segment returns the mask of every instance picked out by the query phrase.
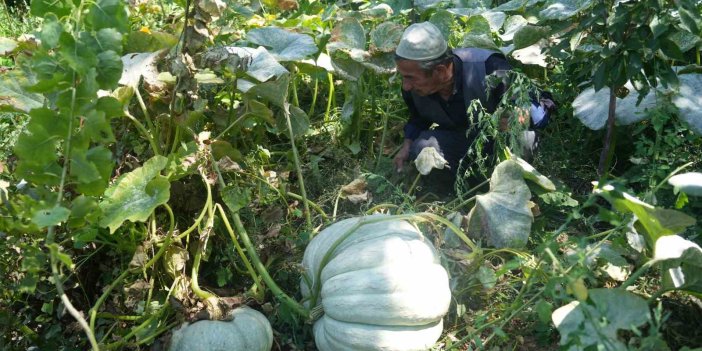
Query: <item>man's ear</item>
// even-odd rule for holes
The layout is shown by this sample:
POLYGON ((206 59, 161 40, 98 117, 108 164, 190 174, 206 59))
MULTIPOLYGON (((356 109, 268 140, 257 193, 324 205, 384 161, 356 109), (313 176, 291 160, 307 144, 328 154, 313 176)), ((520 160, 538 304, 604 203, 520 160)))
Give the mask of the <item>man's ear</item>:
POLYGON ((439 74, 442 79, 446 79, 450 78, 453 72, 453 62, 450 62, 446 64, 442 64, 435 67, 435 73, 439 74))

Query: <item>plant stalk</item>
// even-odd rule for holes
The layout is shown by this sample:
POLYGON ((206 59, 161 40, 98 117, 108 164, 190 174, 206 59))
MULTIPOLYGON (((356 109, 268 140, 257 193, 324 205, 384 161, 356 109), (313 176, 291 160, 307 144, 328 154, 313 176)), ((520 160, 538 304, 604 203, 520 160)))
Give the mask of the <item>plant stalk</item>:
POLYGON ((284 106, 284 113, 286 120, 294 159, 297 173, 298 173, 298 182, 300 187, 301 195, 303 199, 303 203, 305 211, 305 217, 308 229, 312 229, 311 212, 310 214, 309 203, 307 197, 302 169, 299 154, 295 142, 295 136, 293 132, 289 109, 289 105, 284 106))
MULTIPOLYGON (((254 248, 242 223, 238 213, 232 213, 235 227, 252 261, 254 266, 258 271, 262 278, 274 295, 279 301, 287 306, 294 312, 306 319, 309 318, 310 311, 286 294, 283 291, 272 278, 263 264, 254 248)), ((222 211, 220 206, 221 215, 225 218, 226 214, 222 211)))
POLYGON ((605 136, 603 149, 600 158, 598 168, 598 174, 602 179, 606 178, 608 172, 610 155, 613 150, 612 143, 615 127, 616 98, 617 88, 611 86, 610 90, 610 94, 607 125, 606 136, 605 136), (612 150, 610 150, 611 146, 612 150))

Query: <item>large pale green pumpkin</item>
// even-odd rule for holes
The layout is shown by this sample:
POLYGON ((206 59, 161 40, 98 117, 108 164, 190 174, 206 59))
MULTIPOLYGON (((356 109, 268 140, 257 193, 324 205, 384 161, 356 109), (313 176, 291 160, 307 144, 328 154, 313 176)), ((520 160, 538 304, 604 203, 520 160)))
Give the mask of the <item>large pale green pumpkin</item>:
POLYGON ((442 319, 448 309, 451 297, 447 274, 434 247, 415 226, 404 220, 393 219, 363 225, 346 237, 350 230, 361 221, 372 221, 391 217, 377 215, 368 217, 343 220, 322 231, 311 241, 304 254, 303 263, 305 274, 301 282, 302 296, 308 300, 313 293, 318 274, 321 291, 317 304, 322 306, 324 314, 313 326, 317 348, 322 351, 367 350, 426 350, 436 342, 442 333, 442 319), (320 267, 327 254, 327 265, 320 267))
POLYGON ((271 325, 264 315, 257 311, 247 307, 240 307, 232 312, 233 319, 229 321, 219 321, 203 320, 191 324, 187 323, 173 333, 169 351, 270 351, 272 347, 273 337, 271 325))

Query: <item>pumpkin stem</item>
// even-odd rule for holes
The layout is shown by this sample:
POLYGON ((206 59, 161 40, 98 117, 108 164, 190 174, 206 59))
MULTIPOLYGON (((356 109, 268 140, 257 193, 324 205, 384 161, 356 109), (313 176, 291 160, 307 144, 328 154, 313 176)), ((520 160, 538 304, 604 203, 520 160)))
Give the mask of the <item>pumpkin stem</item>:
MULTIPOLYGON (((261 261, 251 242, 247 233, 242 223, 238 213, 232 213, 235 228, 239 233, 239 235, 254 266, 265 283, 279 301, 304 318, 309 319, 311 312, 285 293, 275 282, 261 261)), ((225 220, 227 217, 220 205, 217 205, 217 209, 225 220)), ((235 237, 232 231, 232 239, 235 240, 235 237)))

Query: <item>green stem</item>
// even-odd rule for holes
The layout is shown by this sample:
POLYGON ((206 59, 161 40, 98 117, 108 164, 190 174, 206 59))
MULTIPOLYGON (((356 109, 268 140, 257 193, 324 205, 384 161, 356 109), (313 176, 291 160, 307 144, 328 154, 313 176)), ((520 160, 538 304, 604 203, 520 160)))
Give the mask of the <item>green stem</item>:
POLYGON ((295 164, 298 175, 298 181, 300 188, 301 194, 303 199, 303 203, 305 211, 305 216, 308 230, 312 228, 312 224, 308 198, 307 197, 302 169, 298 151, 295 142, 295 136, 293 132, 290 116, 289 110, 289 106, 285 106, 284 113, 286 120, 295 164))
POLYGON ((135 336, 135 335, 151 325, 155 319, 160 318, 163 313, 168 305, 170 304, 166 301, 159 311, 151 316, 139 325, 133 328, 120 340, 110 344, 106 345, 107 350, 112 349, 120 348, 126 344, 129 339, 135 336))
POLYGON ((621 289, 625 289, 632 284, 642 275, 648 271, 657 261, 653 260, 650 260, 645 263, 638 269, 633 273, 631 275, 619 288, 621 289))
MULTIPOLYGON (((90 327, 85 319, 82 315, 72 304, 65 293, 61 280, 58 267, 58 253, 59 247, 55 242, 55 226, 50 226, 47 231, 47 235, 45 245, 50 250, 50 263, 52 275, 52 279, 61 300, 71 316, 75 319, 86 334, 93 350, 98 351, 99 347, 93 331, 94 329, 90 327)), ((76 92, 76 73, 73 71, 73 84, 71 98, 71 106, 68 121, 68 129, 64 153, 64 157, 65 161, 62 167, 61 176, 55 206, 57 207, 62 203, 71 155, 72 127, 75 114, 76 92)))
POLYGON ((311 118, 312 118, 315 110, 315 107, 318 94, 318 90, 319 82, 318 78, 314 78, 314 87, 312 99, 310 109, 307 115, 311 118))
POLYGON ((334 84, 333 77, 331 73, 328 73, 327 76, 328 76, 329 88, 327 103, 324 120, 325 123, 330 121, 331 120, 330 115, 331 108, 334 94, 334 84))
MULTIPOLYGON (((238 214, 239 213, 232 213, 235 227, 252 261, 255 268, 257 269, 263 280, 274 295, 279 301, 289 307, 294 312, 306 319, 309 318, 310 312, 299 303, 283 292, 283 291, 275 282, 270 275, 261 261, 250 240, 238 214)), ((224 219, 226 216, 222 210, 221 213, 224 219)))
MULTIPOLYGON (((198 278, 198 274, 202 256, 202 252, 206 250, 206 243, 210 234, 213 228, 209 225, 205 227, 204 234, 201 234, 198 247, 195 255, 191 272, 191 277, 190 284, 194 294, 199 298, 204 301, 211 298, 216 298, 217 296, 209 292, 202 290, 199 285, 198 278)), ((208 224, 210 221, 208 218, 208 224)))
POLYGON ((140 122, 132 115, 125 111, 125 116, 133 122, 139 131, 148 141, 155 155, 160 155, 159 147, 156 142, 148 131, 141 122, 140 122))
MULTIPOLYGON (((307 201, 312 208, 313 208, 322 216, 325 221, 326 221, 330 220, 328 216, 320 206, 314 202, 308 199, 307 200, 307 201)), ((286 192, 286 195, 297 200, 304 201, 304 198, 300 195, 290 192, 286 192)))
POLYGON ((382 158, 384 146, 387 134, 387 126, 389 118, 387 113, 383 113, 382 116, 382 122, 381 120, 382 127, 382 131, 380 144, 377 158, 375 168, 375 172, 377 172, 379 168, 381 159, 382 158))
MULTIPOLYGON (((232 227, 224 210, 220 204, 215 204, 215 208, 219 211, 223 221, 226 229, 239 255, 247 269, 247 270, 254 282, 257 286, 262 287, 261 281, 261 277, 257 274, 255 269, 250 262, 240 244, 232 227)), ((266 290, 260 289, 261 295, 266 290)), ((263 296, 258 297, 262 298, 263 296)))
POLYGON ((135 95, 137 99, 139 105, 144 115, 147 125, 149 128, 154 134, 153 138, 156 140, 159 140, 158 133, 158 131, 155 126, 146 107, 146 106, 140 92, 138 88, 134 89, 135 95))
POLYGON ((297 90, 297 74, 293 73, 291 79, 291 83, 293 102, 294 105, 299 107, 299 102, 297 90))
POLYGON ((419 180, 421 176, 421 173, 418 173, 410 187, 407 192, 408 196, 411 196, 412 192, 414 191, 415 187, 419 180))

